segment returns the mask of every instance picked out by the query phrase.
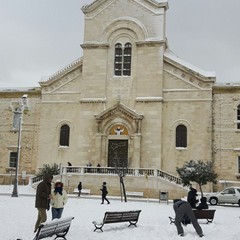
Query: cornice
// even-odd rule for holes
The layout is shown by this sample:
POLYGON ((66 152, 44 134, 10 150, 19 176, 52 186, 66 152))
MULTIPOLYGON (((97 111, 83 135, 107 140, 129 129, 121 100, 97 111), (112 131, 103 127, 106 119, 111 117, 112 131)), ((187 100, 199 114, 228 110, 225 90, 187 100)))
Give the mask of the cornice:
POLYGON ((104 49, 109 48, 109 44, 107 43, 91 42, 86 42, 82 44, 81 43, 81 47, 84 49, 100 48, 101 50, 101 48, 104 49))
POLYGON ((136 97, 135 100, 137 102, 163 102, 163 98, 161 97, 136 97))
POLYGON ((187 73, 192 75, 198 79, 200 79, 205 82, 214 83, 216 79, 216 77, 214 76, 206 76, 188 67, 183 65, 180 63, 179 63, 164 55, 164 60, 167 64, 168 63, 176 68, 181 70, 187 73))
MULTIPOLYGON (((105 4, 107 3, 109 4, 108 5, 117 0, 108 1, 110 0, 96 0, 91 3, 87 5, 83 5, 83 7, 81 9, 84 14, 90 13, 91 12, 98 8, 100 6, 105 3, 105 4), (108 3, 109 1, 111 3, 108 3)), ((155 0, 146 0, 144 1, 148 3, 148 5, 152 6, 151 5, 156 8, 164 8, 166 11, 169 7, 168 2, 168 0, 164 0, 160 2, 155 0)), ((134 0, 134 1, 142 6, 145 6, 147 9, 147 5, 146 7, 143 2, 138 0, 134 0)))
POLYGON ((0 96, 3 97, 11 97, 18 98, 22 97, 23 94, 28 94, 29 97, 34 96, 40 96, 41 94, 41 89, 40 87, 37 87, 33 88, 4 88, 0 89, 0 96))
POLYGON ((78 102, 83 103, 105 103, 106 102, 106 98, 83 98, 78 102))
POLYGON ((166 44, 167 40, 166 39, 162 40, 156 39, 157 40, 152 40, 140 41, 136 42, 136 45, 139 47, 146 46, 150 46, 153 45, 151 46, 160 45, 166 44))
POLYGON ((68 73, 72 71, 78 67, 82 65, 83 61, 83 57, 79 58, 68 65, 61 69, 55 73, 48 77, 43 79, 44 80, 39 81, 40 86, 43 87, 47 86, 51 83, 52 83, 61 77, 65 76, 68 73))
POLYGON ((101 121, 108 118, 113 115, 119 112, 125 115, 128 117, 128 118, 137 120, 135 119, 141 120, 143 119, 143 115, 137 113, 120 102, 117 102, 116 104, 100 113, 95 115, 96 120, 101 121))

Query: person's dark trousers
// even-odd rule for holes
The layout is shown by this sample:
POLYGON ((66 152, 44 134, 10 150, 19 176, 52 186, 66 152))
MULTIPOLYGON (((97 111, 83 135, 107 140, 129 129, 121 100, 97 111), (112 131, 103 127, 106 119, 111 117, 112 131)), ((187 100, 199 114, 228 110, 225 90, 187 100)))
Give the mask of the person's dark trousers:
POLYGON ((106 200, 108 204, 110 204, 109 200, 105 197, 107 196, 102 196, 102 203, 100 204, 104 204, 104 200, 106 200))
POLYGON ((198 235, 200 235, 202 234, 202 230, 198 222, 190 205, 191 204, 186 203, 184 203, 179 206, 179 207, 174 208, 176 213, 175 222, 175 226, 176 224, 178 235, 183 234, 183 228, 181 222, 182 219, 185 214, 187 215, 196 231, 198 235))

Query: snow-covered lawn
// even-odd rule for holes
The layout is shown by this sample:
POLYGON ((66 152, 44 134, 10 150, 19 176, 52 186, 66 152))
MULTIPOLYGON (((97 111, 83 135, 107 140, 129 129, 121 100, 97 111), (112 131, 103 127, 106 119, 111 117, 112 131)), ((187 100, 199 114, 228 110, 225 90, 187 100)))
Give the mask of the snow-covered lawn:
MULTIPOLYGON (((111 204, 107 204, 101 205, 100 196, 95 199, 79 198, 71 196, 65 208, 62 217, 74 216, 74 218, 69 232, 66 236, 68 240, 77 240, 81 239, 88 240, 92 240, 96 239, 101 240, 151 240, 183 239, 188 240, 199 239, 199 238, 191 224, 184 228, 185 232, 184 238, 177 235, 177 233, 175 225, 171 225, 168 217, 175 215, 171 204, 146 201, 129 201, 126 203, 119 200, 114 200, 110 198, 111 204), (93 220, 102 220, 105 211, 137 210, 142 210, 136 229, 134 226, 128 228, 128 223, 107 224, 103 228, 103 232, 98 231, 94 232, 93 220)), ((25 240, 32 240, 35 235, 33 232, 34 226, 37 216, 37 211, 34 207, 34 190, 28 187, 19 187, 19 197, 11 197, 11 195, 1 195, 5 192, 12 193, 12 187, 0 186, 0 229, 1 239, 6 240, 16 240, 17 238, 25 240), (29 196, 23 196, 20 194, 29 194, 29 196)), ((210 209, 216 209, 215 217, 213 223, 207 225, 205 220, 199 220, 201 226, 205 235, 203 239, 213 240, 240 239, 240 231, 239 227, 240 223, 240 211, 238 205, 232 206, 210 206, 210 209)), ((51 220, 51 213, 49 210, 48 215, 48 220, 51 220)), ((53 237, 47 239, 55 239, 53 237)))

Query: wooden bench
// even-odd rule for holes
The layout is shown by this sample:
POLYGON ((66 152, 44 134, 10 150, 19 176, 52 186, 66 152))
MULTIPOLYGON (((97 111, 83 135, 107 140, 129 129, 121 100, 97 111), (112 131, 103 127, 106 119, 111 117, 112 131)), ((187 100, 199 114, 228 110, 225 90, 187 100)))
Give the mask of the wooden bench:
POLYGON ((208 209, 196 210, 195 209, 193 210, 195 215, 197 219, 206 219, 207 221, 207 223, 212 223, 213 219, 214 219, 214 215, 216 210, 210 209, 208 209))
POLYGON ((54 235, 56 235, 56 238, 62 238, 66 240, 65 236, 68 232, 72 221, 74 218, 75 217, 67 217, 69 218, 61 219, 54 219, 53 221, 44 223, 40 225, 37 231, 36 235, 33 240, 37 240, 53 236, 54 235))
POLYGON ((127 196, 132 197, 143 197, 143 192, 133 192, 127 191, 126 194, 127 196))
POLYGON ((136 227, 137 227, 136 225, 138 221, 139 215, 141 211, 142 210, 137 210, 133 211, 129 211, 113 212, 105 212, 105 214, 102 222, 99 223, 95 221, 93 221, 95 228, 94 232, 98 229, 102 231, 103 232, 102 228, 105 224, 116 223, 125 222, 129 222, 129 226, 133 225, 136 227))
MULTIPOLYGON (((90 189, 82 189, 81 192, 81 194, 84 194, 89 195, 91 191, 90 189)), ((76 194, 80 193, 79 192, 77 188, 75 189, 74 189, 73 193, 76 194)))
MULTIPOLYGON (((208 209, 196 210, 198 209, 193 209, 193 211, 196 217, 196 219, 205 219, 207 220, 207 224, 209 223, 213 223, 212 222, 214 218, 214 215, 216 210, 208 209)), ((175 223, 175 219, 171 217, 169 217, 170 221, 170 224, 175 223)))

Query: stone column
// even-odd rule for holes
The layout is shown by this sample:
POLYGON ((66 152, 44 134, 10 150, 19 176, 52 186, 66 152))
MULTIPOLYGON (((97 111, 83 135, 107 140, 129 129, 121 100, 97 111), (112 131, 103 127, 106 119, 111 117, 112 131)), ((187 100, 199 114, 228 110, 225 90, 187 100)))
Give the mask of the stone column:
POLYGON ((132 167, 135 168, 140 168, 141 166, 140 167, 141 157, 141 150, 140 152, 141 146, 141 134, 135 134, 133 138, 133 152, 132 167))

